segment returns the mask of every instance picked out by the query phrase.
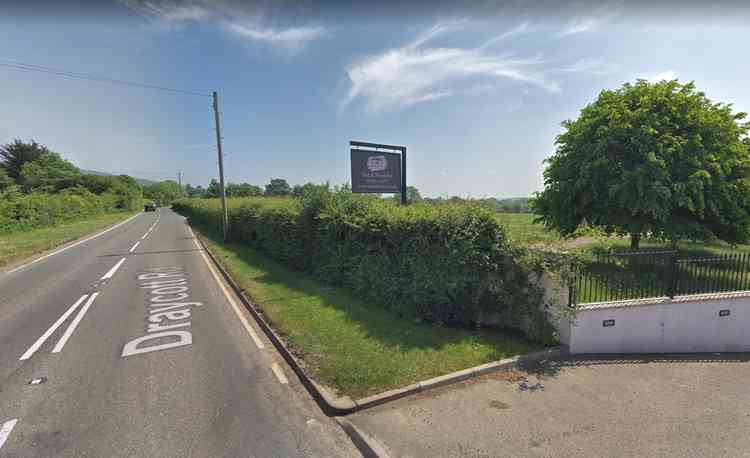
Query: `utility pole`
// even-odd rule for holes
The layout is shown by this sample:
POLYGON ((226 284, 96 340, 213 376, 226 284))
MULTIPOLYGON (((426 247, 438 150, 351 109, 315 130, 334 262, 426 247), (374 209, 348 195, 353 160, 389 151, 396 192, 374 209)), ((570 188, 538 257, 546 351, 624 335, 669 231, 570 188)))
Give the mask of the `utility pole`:
POLYGON ((180 187, 182 187, 182 172, 178 172, 178 182, 180 187))
POLYGON ((218 95, 215 90, 213 93, 213 106, 214 112, 217 147, 220 188, 220 193, 222 208, 222 224, 224 241, 226 241, 228 232, 228 215, 226 201, 226 197, 224 177, 222 145, 218 104, 218 95))

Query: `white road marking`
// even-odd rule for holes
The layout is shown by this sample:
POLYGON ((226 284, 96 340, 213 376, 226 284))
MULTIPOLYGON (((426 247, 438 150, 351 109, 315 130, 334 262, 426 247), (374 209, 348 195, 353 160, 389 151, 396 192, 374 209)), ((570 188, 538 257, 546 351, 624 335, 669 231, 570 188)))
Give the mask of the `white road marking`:
POLYGON ((209 270, 230 304, 246 331, 251 337, 255 344, 260 349, 264 349, 264 345, 239 308, 232 296, 223 283, 211 262, 199 244, 191 228, 188 226, 190 232, 194 239, 194 242, 209 270))
POLYGON ((145 239, 149 234, 149 232, 145 233, 141 238, 141 240, 145 239))
POLYGON ((0 429, 0 448, 3 446, 12 431, 14 427, 17 422, 17 419, 12 419, 4 423, 0 429))
POLYGON ((37 385, 43 383, 44 379, 40 378, 36 378, 38 379, 33 379, 30 383, 30 385, 37 385))
POLYGON ((124 262, 127 258, 123 257, 120 261, 111 268, 101 279, 102 280, 110 279, 116 272, 124 262))
POLYGON ((37 351, 50 336, 75 310, 89 295, 83 295, 80 299, 73 304, 40 338, 18 359, 21 360, 27 360, 37 351))
POLYGON ((288 380, 279 364, 275 362, 271 364, 271 368, 274 373, 281 384, 288 384, 288 380))
POLYGON ((131 253, 135 251, 135 250, 141 242, 139 241, 137 241, 131 248, 129 251, 131 253))
POLYGON ((104 234, 130 221, 134 218, 140 215, 140 212, 131 217, 103 231, 92 236, 79 241, 53 252, 38 258, 24 265, 15 268, 11 270, 6 272, 6 274, 10 274, 36 263, 74 247, 87 241, 91 240, 104 234))
POLYGON ((72 334, 77 326, 78 325, 89 308, 99 294, 99 292, 94 292, 89 298, 85 304, 80 310, 74 319, 70 324, 63 335, 52 350, 52 353, 57 353, 61 351, 65 344, 72 334))

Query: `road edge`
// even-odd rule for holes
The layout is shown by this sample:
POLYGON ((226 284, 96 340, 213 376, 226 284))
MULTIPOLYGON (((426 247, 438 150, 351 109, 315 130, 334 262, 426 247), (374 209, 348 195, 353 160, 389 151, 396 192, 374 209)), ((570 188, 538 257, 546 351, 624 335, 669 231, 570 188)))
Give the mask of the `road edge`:
POLYGON ((87 241, 94 239, 112 230, 129 222, 144 212, 139 210, 138 212, 127 218, 111 225, 93 234, 86 234, 76 239, 68 241, 20 260, 8 264, 0 267, 0 274, 4 275, 8 275, 21 270, 29 266, 87 241))
POLYGON ((284 344, 282 340, 265 320, 256 306, 235 281, 204 242, 200 231, 191 225, 198 241, 218 270, 270 340, 324 412, 329 416, 340 417, 435 388, 453 384, 472 378, 515 367, 533 364, 560 356, 564 351, 559 347, 554 347, 476 366, 418 382, 407 386, 391 390, 354 401, 347 397, 336 397, 330 393, 307 374, 297 359, 284 344))

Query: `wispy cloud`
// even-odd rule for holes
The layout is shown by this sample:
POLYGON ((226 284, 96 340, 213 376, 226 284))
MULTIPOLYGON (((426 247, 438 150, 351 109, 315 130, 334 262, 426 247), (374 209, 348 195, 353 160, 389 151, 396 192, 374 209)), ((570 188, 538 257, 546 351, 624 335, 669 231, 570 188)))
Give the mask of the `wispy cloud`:
POLYGON ((201 0, 186 0, 180 1, 158 0, 151 1, 141 0, 121 0, 121 2, 135 11, 162 24, 170 26, 177 26, 193 22, 199 22, 210 23, 231 34, 244 39, 293 52, 302 49, 310 42, 326 35, 327 31, 324 27, 309 24, 300 26, 288 27, 271 26, 263 10, 253 5, 221 1, 201 0))
POLYGON ((654 75, 641 77, 641 79, 645 79, 651 83, 655 83, 666 80, 667 81, 677 79, 677 73, 673 70, 668 70, 654 75))
POLYGON ((422 102, 450 96, 468 91, 464 87, 488 86, 487 80, 510 80, 539 87, 550 92, 560 91, 558 83, 549 79, 542 68, 545 62, 540 55, 529 57, 515 57, 514 53, 495 53, 488 50, 486 44, 475 48, 455 48, 428 46, 430 42, 440 35, 459 28, 466 23, 439 23, 418 36, 415 40, 401 47, 365 57, 349 65, 346 70, 350 85, 349 91, 340 104, 339 111, 343 110, 357 98, 365 99, 365 110, 374 113, 407 107, 422 102))
POLYGON ((603 24, 622 14, 624 10, 624 5, 623 0, 613 0, 593 8, 591 4, 578 4, 576 9, 582 12, 573 16, 567 23, 563 29, 558 36, 567 36, 585 32, 597 28, 603 24))
POLYGON ((577 61, 565 67, 556 70, 556 71, 566 73, 586 73, 596 75, 605 75, 614 73, 620 70, 620 65, 616 63, 606 61, 599 59, 585 58, 577 61))

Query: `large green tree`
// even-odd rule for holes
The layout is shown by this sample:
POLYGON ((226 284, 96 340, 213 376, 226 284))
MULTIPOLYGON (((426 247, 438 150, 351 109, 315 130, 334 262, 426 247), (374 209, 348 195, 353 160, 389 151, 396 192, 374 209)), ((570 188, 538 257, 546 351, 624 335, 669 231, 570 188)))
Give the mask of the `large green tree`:
POLYGON ((0 146, 0 165, 13 180, 18 180, 21 174, 21 170, 24 164, 35 160, 43 154, 50 153, 49 149, 33 140, 28 144, 16 138, 13 142, 0 146))
POLYGON ((0 167, 0 192, 15 184, 15 181, 9 176, 8 175, 4 168, 0 167))
POLYGON ((50 193, 73 187, 79 183, 81 174, 77 167, 54 152, 48 152, 42 154, 35 159, 26 163, 22 166, 18 180, 25 192, 43 192, 50 193))
POLYGON ((184 196, 184 190, 175 180, 166 180, 148 186, 144 186, 143 191, 144 196, 147 198, 159 201, 160 205, 169 205, 175 200, 184 196))
POLYGON ((747 137, 748 129, 744 113, 734 113, 730 104, 712 102, 691 83, 681 85, 677 80, 655 83, 639 80, 633 84, 628 83, 616 90, 603 90, 594 102, 583 108, 578 119, 562 122, 564 132, 556 138, 556 153, 545 161, 544 190, 536 195, 532 205, 542 224, 570 235, 583 221, 610 234, 631 235, 631 248, 638 249, 641 237, 646 235, 674 242, 681 239, 705 240, 716 238, 732 243, 747 242, 750 228, 750 160, 747 137))
POLYGON ((273 178, 265 187, 265 196, 288 196, 292 194, 292 189, 289 185, 285 179, 277 178, 273 178))

